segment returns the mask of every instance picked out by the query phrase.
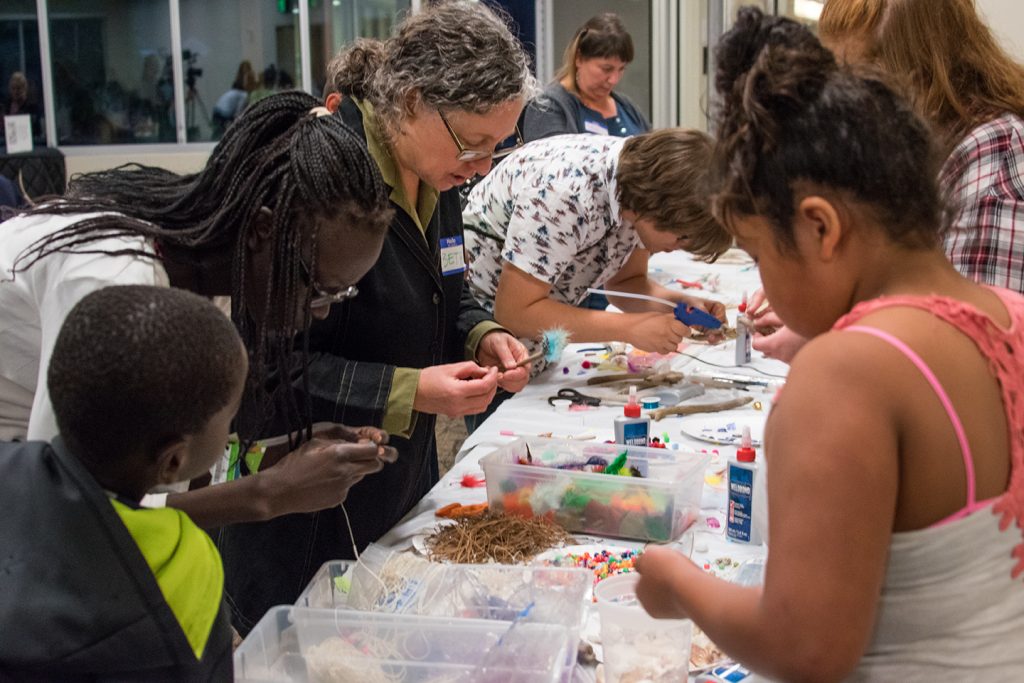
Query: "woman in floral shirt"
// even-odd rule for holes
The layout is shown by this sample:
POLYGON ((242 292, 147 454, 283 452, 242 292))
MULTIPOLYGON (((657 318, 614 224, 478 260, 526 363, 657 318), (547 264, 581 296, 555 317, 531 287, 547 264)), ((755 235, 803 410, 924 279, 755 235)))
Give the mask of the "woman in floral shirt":
POLYGON ((657 296, 698 306, 724 320, 724 307, 720 303, 691 298, 658 285, 646 276, 650 253, 685 249, 710 262, 731 245, 731 239, 712 217, 701 188, 704 173, 710 165, 711 141, 704 133, 681 129, 665 129, 626 139, 582 134, 536 140, 514 153, 473 188, 463 213, 469 262, 469 285, 474 296, 493 312, 497 321, 521 338, 536 338, 541 330, 558 325, 568 330, 576 342, 619 340, 648 351, 671 352, 690 331, 664 306, 631 299, 611 298, 626 314, 577 308, 591 286, 657 296))

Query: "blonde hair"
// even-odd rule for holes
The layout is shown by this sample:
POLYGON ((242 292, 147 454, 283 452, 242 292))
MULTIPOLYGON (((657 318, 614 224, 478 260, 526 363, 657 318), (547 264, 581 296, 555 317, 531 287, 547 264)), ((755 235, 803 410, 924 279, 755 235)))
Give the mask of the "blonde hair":
POLYGON ((556 81, 568 81, 571 92, 576 92, 576 58, 584 59, 616 57, 628 64, 634 59, 634 46, 631 36, 626 30, 620 18, 615 13, 604 13, 591 18, 579 28, 573 38, 567 46, 563 56, 563 63, 554 77, 556 81))
POLYGON ((862 41, 866 51, 864 58, 906 84, 915 109, 938 129, 947 147, 951 147, 974 128, 1008 112, 1024 117, 1024 68, 1004 51, 977 12, 973 0, 828 0, 821 15, 819 29, 824 41, 862 41))
POLYGON ((623 145, 616 172, 617 198, 623 209, 636 213, 638 217, 651 220, 657 230, 685 235, 686 250, 705 261, 712 262, 732 245, 732 238, 713 216, 706 186, 712 159, 713 144, 709 136, 699 131, 678 128, 656 130, 629 138, 623 145))

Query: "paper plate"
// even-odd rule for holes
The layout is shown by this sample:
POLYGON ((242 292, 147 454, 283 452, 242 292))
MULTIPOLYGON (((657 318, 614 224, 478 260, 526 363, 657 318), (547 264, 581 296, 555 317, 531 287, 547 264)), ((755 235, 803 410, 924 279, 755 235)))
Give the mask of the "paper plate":
POLYGON ((752 446, 758 448, 762 447, 766 416, 760 413, 745 411, 743 412, 726 412, 714 414, 699 414, 682 417, 680 430, 683 435, 702 441, 718 445, 739 446, 743 426, 750 426, 752 446))

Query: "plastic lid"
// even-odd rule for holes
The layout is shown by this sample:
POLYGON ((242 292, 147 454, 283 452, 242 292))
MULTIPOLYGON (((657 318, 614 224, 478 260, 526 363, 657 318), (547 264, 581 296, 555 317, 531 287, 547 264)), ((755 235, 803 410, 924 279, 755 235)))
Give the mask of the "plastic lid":
POLYGON ((749 425, 744 425, 742 429, 741 444, 736 453, 737 460, 740 462, 753 462, 756 458, 756 452, 752 446, 751 434, 749 425))
POLYGON ((624 405, 624 415, 627 417, 636 418, 641 416, 641 406, 635 403, 624 405))

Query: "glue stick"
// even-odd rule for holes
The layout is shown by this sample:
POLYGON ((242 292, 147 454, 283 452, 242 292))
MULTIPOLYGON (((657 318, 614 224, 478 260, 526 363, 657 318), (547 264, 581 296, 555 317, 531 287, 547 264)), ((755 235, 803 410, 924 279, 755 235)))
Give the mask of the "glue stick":
POLYGON ((641 407, 637 400, 635 386, 631 386, 628 401, 623 410, 623 415, 614 419, 615 442, 619 444, 648 447, 650 439, 650 416, 641 416, 641 407))
POLYGON ((753 449, 749 426, 744 426, 742 431, 741 445, 736 451, 735 459, 731 460, 728 466, 728 485, 727 536, 730 541, 757 545, 761 545, 760 525, 754 523, 754 500, 755 484, 759 473, 755 450, 753 449))
POLYGON ((752 342, 751 321, 745 314, 747 307, 747 297, 745 292, 742 299, 738 307, 738 315, 736 321, 736 328, 735 365, 739 366, 744 365, 750 362, 752 357, 752 342))

